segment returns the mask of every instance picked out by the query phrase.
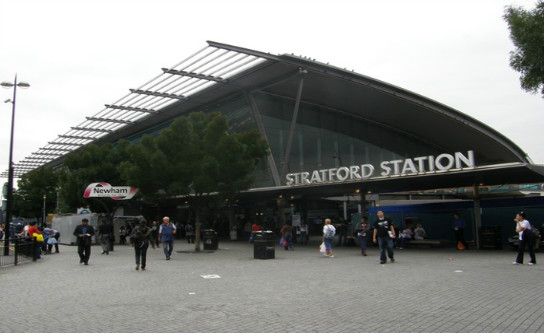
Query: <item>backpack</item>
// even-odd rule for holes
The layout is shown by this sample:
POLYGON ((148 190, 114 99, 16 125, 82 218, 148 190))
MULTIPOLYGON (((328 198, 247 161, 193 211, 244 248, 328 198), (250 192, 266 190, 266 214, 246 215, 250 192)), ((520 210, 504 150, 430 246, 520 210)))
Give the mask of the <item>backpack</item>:
POLYGON ((326 227, 325 233, 324 237, 327 238, 334 238, 335 234, 335 231, 330 227, 326 227))
POLYGON ((140 241, 141 240, 141 236, 138 229, 132 234, 130 235, 129 240, 131 244, 134 244, 140 241))

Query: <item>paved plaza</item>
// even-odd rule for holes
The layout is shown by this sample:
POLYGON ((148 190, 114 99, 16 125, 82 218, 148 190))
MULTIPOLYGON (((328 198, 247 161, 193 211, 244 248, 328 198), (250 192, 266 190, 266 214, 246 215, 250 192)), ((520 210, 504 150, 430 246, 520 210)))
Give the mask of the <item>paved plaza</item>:
MULTIPOLYGON (((367 257, 361 256, 356 247, 344 247, 335 249, 335 258, 324 257, 317 250, 317 239, 307 247, 299 246, 292 252, 276 246, 275 259, 263 260, 253 259, 253 246, 245 242, 220 241, 218 251, 193 253, 194 245, 176 241, 172 260, 166 261, 162 249, 148 250, 148 272, 135 271, 132 247, 116 245, 111 255, 101 255, 100 246, 93 246, 89 266, 80 265, 75 246, 61 246, 61 253, 46 256, 38 262, 0 268, 2 310, 0 332, 300 332, 544 332, 544 265, 511 265, 516 253, 508 250, 491 251, 487 250, 457 251, 453 249, 408 249, 395 252, 396 263, 379 264, 377 248, 371 248, 367 257)), ((544 260, 537 252, 537 260, 544 260)))

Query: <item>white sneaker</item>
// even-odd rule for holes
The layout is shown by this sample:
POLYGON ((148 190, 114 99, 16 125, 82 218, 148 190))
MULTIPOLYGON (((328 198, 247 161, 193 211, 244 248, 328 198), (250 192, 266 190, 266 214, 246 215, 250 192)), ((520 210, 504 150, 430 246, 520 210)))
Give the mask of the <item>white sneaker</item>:
POLYGON ((515 261, 516 262, 512 262, 513 265, 519 265, 522 263, 519 263, 515 261))
POLYGON ((528 265, 536 265, 534 263, 530 262, 529 261, 528 265))

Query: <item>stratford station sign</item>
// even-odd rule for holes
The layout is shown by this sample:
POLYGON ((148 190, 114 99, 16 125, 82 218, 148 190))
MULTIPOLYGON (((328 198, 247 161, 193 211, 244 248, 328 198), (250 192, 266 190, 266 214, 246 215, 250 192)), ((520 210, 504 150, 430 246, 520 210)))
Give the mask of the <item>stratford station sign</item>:
POLYGON ((366 180, 374 178, 379 178, 422 174, 440 172, 449 172, 455 170, 469 169, 475 167, 474 152, 470 150, 465 153, 459 152, 452 154, 444 153, 437 156, 430 155, 404 159, 385 161, 379 163, 378 168, 372 164, 353 165, 348 167, 344 167, 316 170, 308 172, 290 173, 286 175, 286 185, 291 186, 329 183, 366 180))

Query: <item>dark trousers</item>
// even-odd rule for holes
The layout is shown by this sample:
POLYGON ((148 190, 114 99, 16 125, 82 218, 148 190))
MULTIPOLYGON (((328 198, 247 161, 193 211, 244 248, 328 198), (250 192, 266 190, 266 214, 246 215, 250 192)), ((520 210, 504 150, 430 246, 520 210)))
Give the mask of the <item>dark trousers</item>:
POLYGON ((534 246, 534 240, 535 238, 533 233, 529 230, 525 230, 522 235, 522 241, 521 239, 519 243, 518 254, 516 259, 516 263, 517 262, 521 264, 523 263, 525 248, 526 246, 528 249, 531 261, 529 262, 536 264, 536 260, 534 246))
POLYGON ((81 261, 85 263, 88 263, 90 257, 91 251, 91 246, 89 245, 82 244, 78 244, 78 253, 81 261))
POLYGON ((454 230, 455 235, 456 239, 456 241, 457 245, 460 241, 467 250, 468 248, 468 246, 465 241, 464 234, 464 229, 460 228, 456 229, 458 230, 454 230))
POLYGON ((146 266, 146 256, 148 248, 149 245, 147 241, 145 242, 138 242, 134 244, 135 254, 135 261, 136 265, 140 265, 143 270, 146 266))

